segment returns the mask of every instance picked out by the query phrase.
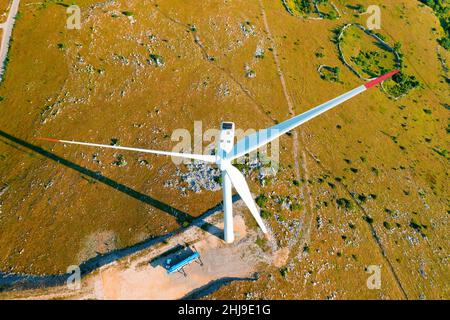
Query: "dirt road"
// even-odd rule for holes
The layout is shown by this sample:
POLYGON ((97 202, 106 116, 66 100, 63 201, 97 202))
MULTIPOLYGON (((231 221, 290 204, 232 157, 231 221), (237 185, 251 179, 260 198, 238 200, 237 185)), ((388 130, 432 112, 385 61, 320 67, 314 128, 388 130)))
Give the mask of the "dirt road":
POLYGON ((0 81, 2 80, 5 69, 5 64, 8 54, 9 45, 16 16, 19 8, 20 0, 13 0, 11 7, 10 6, 8 17, 5 23, 0 24, 0 29, 3 29, 3 35, 1 40, 0 53, 0 81))
MULTIPOLYGON (((222 239, 222 233, 218 234, 197 226, 193 226, 170 238, 165 242, 108 264, 82 279, 80 289, 74 291, 65 286, 53 287, 32 290, 9 292, 0 295, 0 299, 105 299, 109 300, 124 299, 179 299, 192 296, 199 297, 215 291, 223 284, 233 281, 252 281, 262 265, 268 265, 280 266, 285 264, 288 257, 286 249, 279 249, 272 238, 268 242, 268 247, 264 251, 256 243, 257 236, 261 236, 259 229, 247 228, 242 215, 246 213, 246 208, 242 201, 238 201, 235 205, 235 213, 234 221, 236 240, 232 245, 226 244, 222 239), (186 277, 181 273, 168 274, 164 266, 167 257, 166 253, 175 247, 188 243, 200 253, 203 265, 194 262, 185 267, 186 277)), ((206 219, 215 226, 214 230, 223 230, 222 211, 206 219)))

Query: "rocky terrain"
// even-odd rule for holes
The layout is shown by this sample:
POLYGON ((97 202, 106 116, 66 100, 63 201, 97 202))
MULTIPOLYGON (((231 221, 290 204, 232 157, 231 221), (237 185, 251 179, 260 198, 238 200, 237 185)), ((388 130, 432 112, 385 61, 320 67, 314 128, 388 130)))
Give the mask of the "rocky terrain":
MULTIPOLYGON (((266 128, 350 90, 383 71, 400 67, 401 75, 284 135, 279 142, 279 167, 275 175, 261 175, 261 164, 244 162, 237 165, 244 173, 274 239, 264 239, 246 209, 240 215, 251 236, 247 245, 268 255, 278 252, 279 259, 255 262, 250 270, 235 277, 259 275, 256 280, 227 282, 199 298, 261 299, 448 299, 450 295, 448 259, 449 169, 449 54, 445 39, 445 8, 408 0, 393 0, 381 4, 381 29, 366 32, 370 1, 268 1, 220 1, 136 0, 76 0, 81 12, 81 30, 66 29, 68 1, 21 0, 10 44, 9 60, 0 89, 0 277, 1 297, 11 297, 10 286, 25 278, 41 283, 65 276, 69 265, 87 266, 95 274, 93 261, 103 261, 108 269, 115 253, 139 250, 150 241, 182 232, 221 203, 220 177, 216 168, 197 163, 175 164, 170 158, 41 142, 38 136, 171 151, 179 141, 174 132, 181 129, 191 134, 195 121, 203 123, 200 150, 215 142, 209 129, 217 129, 222 121, 232 121, 242 130, 266 128), (367 283, 373 265, 381 269, 381 288, 369 289, 367 283)), ((53 289, 42 288, 44 295, 53 289)))

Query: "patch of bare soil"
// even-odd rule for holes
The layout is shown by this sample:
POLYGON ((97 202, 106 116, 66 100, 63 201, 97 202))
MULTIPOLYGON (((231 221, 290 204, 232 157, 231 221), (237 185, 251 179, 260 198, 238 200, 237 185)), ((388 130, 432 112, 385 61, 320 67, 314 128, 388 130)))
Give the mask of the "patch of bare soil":
POLYGON ((278 268, 280 268, 286 264, 289 257, 289 252, 290 252, 288 247, 287 247, 280 249, 275 252, 273 258, 273 265, 278 268))
MULTIPOLYGON (((110 266, 100 271, 98 276, 94 277, 94 298, 99 299, 180 299, 192 291, 207 284, 212 281, 226 277, 248 277, 256 271, 257 258, 254 247, 253 236, 248 234, 242 217, 236 215, 235 224, 238 238, 236 243, 232 245, 227 245, 216 235, 203 232, 204 237, 195 242, 195 248, 200 252, 203 265, 193 263, 186 267, 187 277, 180 273, 168 274, 162 265, 152 266, 148 261, 150 257, 146 255, 141 258, 134 260, 127 266, 120 264, 110 266)), ((190 238, 194 232, 198 234, 199 230, 191 229, 170 242, 182 243, 190 238)), ((172 248, 168 244, 167 249, 172 248)))
POLYGON ((81 262, 88 260, 90 258, 94 257, 99 254, 103 254, 112 250, 116 249, 116 234, 112 231, 99 231, 88 236, 85 242, 83 247, 78 255, 78 261, 81 262))

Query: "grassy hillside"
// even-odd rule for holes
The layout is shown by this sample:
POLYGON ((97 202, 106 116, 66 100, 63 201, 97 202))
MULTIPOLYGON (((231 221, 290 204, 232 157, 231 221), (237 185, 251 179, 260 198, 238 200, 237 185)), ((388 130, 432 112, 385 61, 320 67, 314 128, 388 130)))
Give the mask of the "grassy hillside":
MULTIPOLYGON (((281 1, 183 1, 177 0, 163 1, 137 0, 100 2, 92 0, 76 0, 82 11, 82 30, 66 30, 66 7, 54 1, 21 0, 21 17, 15 26, 6 79, 0 85, 0 269, 4 273, 53 274, 65 272, 69 265, 78 264, 93 256, 176 230, 221 201, 221 192, 182 193, 163 185, 174 176, 177 168, 168 158, 60 145, 34 140, 40 136, 168 150, 177 143, 170 138, 175 128, 187 128, 192 134, 195 121, 203 121, 203 130, 217 128, 222 120, 233 121, 242 129, 267 127, 290 116, 289 103, 297 114, 364 83, 341 62, 333 31, 348 23, 365 24, 366 17, 353 8, 359 4, 366 8, 371 1, 333 1, 342 18, 311 20, 289 12, 281 1), (339 68, 339 81, 328 81, 316 71, 321 64, 339 68)), ((285 267, 261 266, 261 277, 257 282, 229 284, 212 295, 216 298, 449 298, 448 276, 449 144, 448 84, 443 77, 443 67, 436 51, 440 23, 431 9, 418 1, 394 0, 382 5, 382 35, 389 44, 400 43, 404 74, 415 77, 420 85, 395 101, 377 87, 302 126, 296 133, 281 138, 281 169, 271 182, 261 186, 256 173, 250 176, 250 188, 259 198, 267 220, 280 246, 289 248, 289 258, 285 267), (382 265, 382 289, 367 290, 368 265, 382 265)), ((346 39, 349 57, 380 49, 363 33, 346 39)), ((369 57, 361 60, 369 76, 393 66, 393 57, 388 52, 381 63, 369 57)))

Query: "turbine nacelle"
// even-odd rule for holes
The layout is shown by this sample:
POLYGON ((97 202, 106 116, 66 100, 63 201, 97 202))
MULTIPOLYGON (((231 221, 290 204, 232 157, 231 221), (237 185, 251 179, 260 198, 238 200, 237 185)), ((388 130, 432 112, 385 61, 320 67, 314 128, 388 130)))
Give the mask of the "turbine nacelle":
POLYGON ((232 151, 234 145, 235 129, 235 124, 232 122, 221 122, 221 129, 219 139, 217 156, 216 163, 220 169, 220 170, 224 171, 228 167, 231 165, 231 161, 226 158, 228 153, 232 151))

